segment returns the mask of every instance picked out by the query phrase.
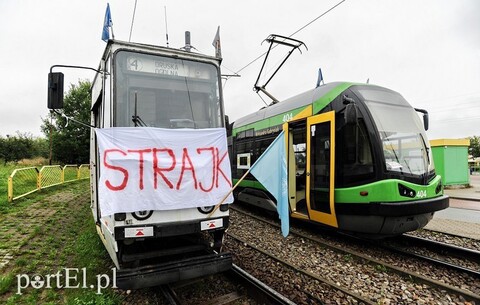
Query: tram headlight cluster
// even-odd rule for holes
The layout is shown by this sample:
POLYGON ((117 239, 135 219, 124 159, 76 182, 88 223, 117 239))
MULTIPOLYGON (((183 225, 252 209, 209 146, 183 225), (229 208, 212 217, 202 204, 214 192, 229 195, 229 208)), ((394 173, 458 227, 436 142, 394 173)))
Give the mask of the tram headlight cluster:
POLYGON ((416 194, 415 190, 412 189, 405 186, 401 184, 398 184, 398 187, 400 195, 406 197, 415 198, 416 194))
POLYGON ((202 207, 198 207, 198 211, 204 214, 208 214, 212 212, 215 207, 216 206, 206 206, 202 207))
POLYGON ((141 211, 133 212, 132 215, 135 219, 140 220, 140 221, 148 219, 153 213, 153 210, 144 210, 146 211, 141 211))
MULTIPOLYGON (((204 214, 208 214, 212 212, 214 210, 215 206, 206 206, 197 208, 199 211, 200 212, 204 214)), ((220 211, 225 212, 229 210, 228 204, 223 204, 219 206, 220 211)))
POLYGON ((115 213, 114 216, 114 220, 117 221, 124 221, 126 218, 126 213, 115 213))

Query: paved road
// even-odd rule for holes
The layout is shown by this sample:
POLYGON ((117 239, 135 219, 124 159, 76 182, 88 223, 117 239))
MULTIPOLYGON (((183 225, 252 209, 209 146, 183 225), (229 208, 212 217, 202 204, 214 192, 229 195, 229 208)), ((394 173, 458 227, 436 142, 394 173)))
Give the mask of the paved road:
MULTIPOLYGON (((475 210, 463 208, 456 208, 451 205, 452 206, 446 209, 435 213, 434 218, 448 219, 461 221, 471 223, 475 223, 480 224, 480 210, 475 210)), ((456 199, 452 199, 451 201, 452 201, 456 199)), ((479 233, 480 235, 480 230, 479 233)))
POLYGON ((435 213, 434 217, 430 223, 425 227, 428 229, 463 236, 480 240, 480 175, 470 175, 470 188, 450 188, 445 190, 445 193, 450 196, 450 207, 444 210, 435 213))

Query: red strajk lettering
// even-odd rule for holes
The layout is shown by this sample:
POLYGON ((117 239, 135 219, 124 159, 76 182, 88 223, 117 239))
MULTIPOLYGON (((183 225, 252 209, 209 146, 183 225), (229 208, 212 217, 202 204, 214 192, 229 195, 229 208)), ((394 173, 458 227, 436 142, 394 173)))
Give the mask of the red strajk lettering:
POLYGON ((192 177, 194 181, 194 188, 197 189, 197 179, 195 173, 195 169, 193 164, 188 154, 187 148, 183 148, 182 161, 182 166, 180 176, 175 189, 179 190, 180 188, 184 173, 186 170, 190 170, 192 173, 192 177), (187 168, 186 161, 188 161, 189 165, 187 168))
POLYGON ((124 168, 119 166, 115 166, 107 163, 107 154, 115 152, 121 153, 122 155, 126 156, 127 154, 121 150, 117 149, 108 149, 104 151, 104 159, 103 157, 104 165, 105 167, 113 170, 120 171, 123 175, 124 176, 123 180, 121 184, 117 186, 113 186, 108 179, 105 183, 110 190, 117 191, 123 190, 126 186, 128 181, 129 174, 127 170, 124 168))
POLYGON ((151 149, 145 149, 141 150, 128 150, 128 152, 133 153, 139 153, 139 186, 140 190, 143 190, 144 186, 143 177, 144 179, 144 157, 144 153, 149 153, 153 150, 151 149))
POLYGON ((170 189, 173 189, 173 185, 168 179, 163 172, 167 172, 171 171, 175 168, 176 164, 176 161, 175 156, 172 150, 170 149, 164 148, 166 149, 161 149, 153 148, 153 160, 154 182, 154 189, 157 189, 158 183, 158 181, 157 174, 161 176, 164 181, 170 189), (171 166, 167 168, 159 168, 158 165, 158 160, 157 153, 160 153, 158 152, 162 153, 166 152, 168 154, 172 161, 171 166))

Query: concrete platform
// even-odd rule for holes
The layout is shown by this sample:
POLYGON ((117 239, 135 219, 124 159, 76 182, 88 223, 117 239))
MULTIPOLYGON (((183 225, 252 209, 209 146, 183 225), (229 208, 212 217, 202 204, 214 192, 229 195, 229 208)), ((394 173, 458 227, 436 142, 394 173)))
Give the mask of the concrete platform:
POLYGON ((462 221, 442 218, 437 218, 437 216, 433 216, 435 217, 429 222, 425 228, 426 229, 439 232, 455 235, 473 239, 480 240, 480 223, 470 223, 462 221))
POLYGON ((431 230, 465 237, 480 240, 480 175, 470 175, 470 183, 471 187, 467 188, 461 188, 451 187, 445 189, 445 193, 450 196, 450 207, 444 210, 435 213, 434 217, 425 228, 431 230))

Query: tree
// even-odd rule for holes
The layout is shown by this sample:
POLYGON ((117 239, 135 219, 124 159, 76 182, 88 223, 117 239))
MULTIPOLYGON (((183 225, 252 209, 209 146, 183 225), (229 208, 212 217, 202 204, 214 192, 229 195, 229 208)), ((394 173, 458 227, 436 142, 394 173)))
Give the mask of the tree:
POLYGON ((17 162, 22 159, 27 158, 31 158, 34 154, 32 149, 34 141, 32 135, 28 133, 22 133, 18 131, 15 136, 7 135, 5 139, 0 137, 0 156, 4 161, 5 166, 9 162, 17 162))
POLYGON ((479 157, 480 157, 480 137, 478 136, 471 136, 473 137, 469 137, 470 141, 470 145, 468 150, 469 154, 473 156, 474 158, 479 157))
POLYGON ((33 151, 33 156, 42 157, 48 159, 49 157, 49 140, 46 138, 40 137, 38 137, 33 139, 32 149, 33 151))
MULTIPOLYGON (((56 112, 51 112, 51 116, 43 119, 42 131, 51 142, 52 148, 52 159, 65 164, 77 164, 88 163, 89 159, 89 142, 90 128, 68 119, 56 112)), ((64 107, 62 111, 65 115, 83 123, 88 124, 90 120, 90 115, 91 93, 90 95, 91 82, 87 80, 82 82, 81 79, 77 85, 72 84, 69 91, 64 98, 64 107)))

